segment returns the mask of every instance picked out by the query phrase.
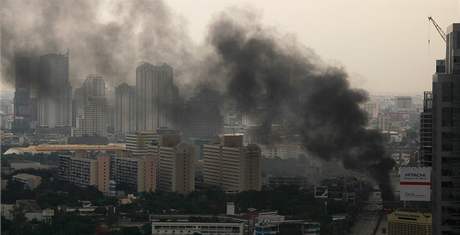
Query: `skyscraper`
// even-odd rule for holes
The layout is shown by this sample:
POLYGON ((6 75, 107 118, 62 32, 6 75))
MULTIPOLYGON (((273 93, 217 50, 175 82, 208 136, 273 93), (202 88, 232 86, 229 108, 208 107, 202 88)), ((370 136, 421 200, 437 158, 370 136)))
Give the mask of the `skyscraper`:
POLYGON ((136 78, 137 114, 137 131, 154 131, 159 128, 171 128, 173 119, 173 105, 177 95, 177 88, 173 82, 173 70, 171 66, 164 64, 157 66, 148 63, 144 63, 136 68, 136 78))
MULTIPOLYGON (((437 69, 437 71, 433 76, 433 86, 432 90, 433 96, 432 106, 433 122, 433 158, 432 165, 433 169, 432 176, 433 180, 432 184, 433 200, 433 234, 460 234, 460 228, 459 224, 460 202, 460 24, 456 23, 448 27, 447 34, 447 42, 445 64, 445 69, 437 69)), ((441 67, 439 63, 436 65, 441 67)))
POLYGON ((128 133, 136 131, 136 104, 135 87, 130 86, 124 83, 120 85, 115 89, 115 133, 124 136, 128 133))
POLYGON ((73 131, 73 136, 106 136, 107 133, 106 110, 107 103, 105 95, 105 82, 102 78, 102 76, 96 75, 89 75, 83 84, 81 88, 79 88, 75 91, 74 102, 76 106, 74 110, 75 114, 76 125, 73 131))
POLYGON ((37 102, 38 128, 65 128, 65 133, 70 133, 70 130, 72 118, 72 89, 69 80, 69 66, 68 55, 52 54, 40 56, 38 70, 39 82, 37 89, 38 98, 37 102))
POLYGON ((31 127, 31 122, 35 120, 36 118, 34 111, 32 93, 33 86, 32 81, 37 80, 38 69, 37 71, 38 62, 35 57, 23 57, 19 56, 15 58, 15 83, 14 106, 14 115, 13 130, 22 132, 23 131, 30 131, 31 127))
POLYGON ((204 182, 206 185, 223 187, 221 188, 228 192, 237 192, 251 190, 261 190, 261 148, 254 144, 251 144, 247 146, 243 146, 243 135, 225 135, 223 136, 220 144, 208 145, 203 145, 204 161, 204 182))

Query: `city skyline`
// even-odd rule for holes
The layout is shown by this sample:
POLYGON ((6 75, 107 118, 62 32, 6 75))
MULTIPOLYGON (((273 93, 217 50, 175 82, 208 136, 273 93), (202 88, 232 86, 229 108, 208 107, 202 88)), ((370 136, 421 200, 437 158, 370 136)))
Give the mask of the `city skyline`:
POLYGON ((163 235, 167 234, 278 235, 308 234, 315 235, 423 235, 460 234, 460 0, 446 0, 442 3, 431 0, 380 0, 364 2, 358 0, 298 1, 196 0, 132 0, 48 0, 38 1, 4 0, 0 13, 0 47, 1 83, 9 85, 14 92, 5 92, 0 84, 1 233, 7 235, 102 234, 163 235))

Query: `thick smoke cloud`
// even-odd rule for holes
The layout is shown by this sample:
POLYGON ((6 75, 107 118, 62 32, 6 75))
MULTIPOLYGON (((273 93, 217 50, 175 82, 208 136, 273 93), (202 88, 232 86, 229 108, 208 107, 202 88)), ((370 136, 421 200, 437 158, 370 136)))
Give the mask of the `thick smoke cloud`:
POLYGON ((325 65, 310 51, 303 52, 302 47, 290 44, 290 48, 285 47, 282 40, 269 30, 264 30, 263 26, 254 22, 252 16, 224 14, 211 25, 209 39, 227 71, 228 80, 225 94, 235 100, 241 111, 246 112, 260 108, 263 112, 262 133, 267 134, 272 133, 271 128, 274 120, 281 120, 281 124, 291 130, 291 134, 300 134, 304 148, 312 154, 325 160, 340 159, 345 168, 368 173, 378 181, 386 198, 391 198, 391 192, 389 183, 388 172, 392 166, 392 161, 386 158, 382 138, 378 132, 366 129, 367 115, 360 109, 359 104, 367 100, 367 94, 362 90, 352 89, 347 81, 348 76, 344 69, 325 65))
POLYGON ((100 74, 114 86, 119 84, 124 80, 134 84, 134 75, 135 67, 142 61, 157 63, 165 62, 175 67, 176 75, 180 75, 184 68, 192 63, 193 46, 184 30, 184 21, 172 13, 163 1, 149 0, 126 1, 110 0, 103 1, 81 0, 76 1, 68 0, 3 0, 0 12, 2 77, 2 81, 14 85, 14 56, 36 56, 51 53, 64 53, 68 50, 70 54, 70 76, 74 86, 79 86, 88 74, 100 74))
MULTIPOLYGON (((166 62, 174 68, 181 95, 191 91, 202 91, 204 87, 215 91, 209 93, 235 104, 240 111, 246 113, 257 111, 263 121, 259 133, 263 136, 262 142, 269 143, 274 140, 272 126, 276 122, 293 135, 299 135, 306 151, 325 160, 340 160, 345 168, 369 174, 378 181, 386 198, 391 198, 388 173, 394 163, 385 156, 382 138, 377 132, 365 129, 367 118, 364 112, 360 110, 359 104, 367 100, 367 95, 363 90, 351 89, 345 69, 327 65, 312 51, 282 37, 274 29, 268 29, 261 25, 256 16, 244 11, 226 11, 210 24, 206 45, 198 47, 191 43, 183 27, 185 23, 177 17, 159 0, 120 1, 62 0, 32 1, 3 0, 1 11, 1 46, 2 80, 14 84, 13 63, 16 55, 28 56, 70 51, 70 75, 74 87, 80 85, 81 80, 91 73, 101 74, 114 87, 124 81, 134 84, 135 66, 142 61, 157 63, 166 62)), ((213 104, 210 111, 200 110, 201 113, 218 113, 213 104)), ((216 114, 214 120, 220 120, 220 115, 216 114)), ((179 105, 187 102, 182 99, 179 105)), ((198 92, 197 99, 201 96, 198 92)))

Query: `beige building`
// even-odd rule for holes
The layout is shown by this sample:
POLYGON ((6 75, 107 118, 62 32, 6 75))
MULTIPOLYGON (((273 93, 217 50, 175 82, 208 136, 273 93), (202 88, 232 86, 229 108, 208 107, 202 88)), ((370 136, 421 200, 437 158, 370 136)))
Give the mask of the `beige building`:
POLYGON ((159 136, 156 131, 141 131, 139 132, 131 133, 126 135, 126 149, 129 153, 131 155, 136 157, 140 157, 147 156, 151 155, 151 147, 154 142, 158 142, 159 136))
POLYGON ((156 168, 155 159, 151 157, 118 156, 114 156, 111 161, 111 179, 115 181, 117 185, 125 185, 132 190, 138 192, 152 192, 156 190, 156 168))
POLYGON ((66 156, 64 155, 59 157, 59 163, 58 174, 60 179, 80 186, 93 186, 97 188, 101 192, 107 193, 109 189, 110 171, 110 157, 106 155, 102 155, 95 157, 90 157, 85 154, 80 154, 73 156, 66 156))
POLYGON ((224 135, 221 140, 221 144, 203 146, 204 164, 203 170, 204 182, 206 185, 219 186, 224 190, 228 192, 237 192, 251 190, 261 190, 261 150, 257 145, 251 144, 247 146, 243 146, 243 135, 224 135))
POLYGON ((387 215, 388 225, 388 235, 415 235, 413 234, 422 235, 432 235, 432 217, 431 213, 410 212, 402 211, 396 211, 387 215))
POLYGON ((169 143, 162 146, 157 146, 157 151, 159 162, 159 189, 163 191, 169 191, 181 193, 188 193, 194 191, 195 187, 195 151, 192 145, 184 143, 175 144, 169 143))

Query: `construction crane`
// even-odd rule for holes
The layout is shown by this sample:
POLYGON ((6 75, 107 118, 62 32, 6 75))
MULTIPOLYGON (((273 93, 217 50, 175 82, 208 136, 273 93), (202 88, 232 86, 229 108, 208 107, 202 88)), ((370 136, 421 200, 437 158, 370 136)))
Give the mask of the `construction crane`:
POLYGON ((434 26, 443 40, 446 42, 446 35, 444 31, 442 29, 430 15, 428 18, 428 19, 434 26))

